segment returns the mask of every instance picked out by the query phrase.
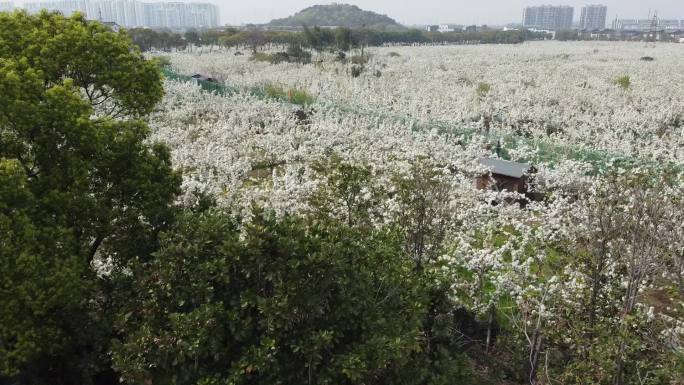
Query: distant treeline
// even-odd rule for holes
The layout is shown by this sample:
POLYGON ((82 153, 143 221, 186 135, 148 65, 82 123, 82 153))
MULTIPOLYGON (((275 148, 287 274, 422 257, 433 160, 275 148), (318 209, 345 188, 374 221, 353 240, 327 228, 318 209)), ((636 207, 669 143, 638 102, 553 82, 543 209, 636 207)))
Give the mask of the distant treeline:
POLYGON ((354 47, 414 44, 517 44, 525 41, 549 39, 551 35, 544 33, 537 33, 526 30, 514 31, 487 30, 476 32, 452 32, 446 33, 430 32, 413 29, 402 31, 385 31, 370 29, 350 29, 346 28, 328 29, 313 27, 300 32, 250 30, 252 31, 240 31, 235 29, 199 31, 191 31, 181 34, 137 28, 128 31, 133 41, 145 51, 154 49, 168 51, 202 46, 215 47, 242 47, 254 50, 271 45, 298 45, 316 50, 331 49, 347 50, 354 47))

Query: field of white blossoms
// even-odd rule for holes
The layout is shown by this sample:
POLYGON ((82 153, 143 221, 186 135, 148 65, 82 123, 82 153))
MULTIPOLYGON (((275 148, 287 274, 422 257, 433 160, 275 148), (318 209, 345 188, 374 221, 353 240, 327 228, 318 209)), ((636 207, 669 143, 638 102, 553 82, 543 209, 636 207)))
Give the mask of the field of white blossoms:
POLYGON ((674 44, 648 48, 638 43, 562 43, 540 42, 514 46, 409 47, 374 49, 369 67, 358 79, 350 77, 350 66, 321 55, 321 63, 310 65, 253 62, 248 55, 235 56, 231 50, 208 53, 180 53, 171 55, 172 69, 181 74, 201 73, 220 79, 227 85, 247 89, 272 86, 304 90, 315 98, 313 116, 303 125, 292 113, 293 105, 240 94, 227 97, 210 95, 189 84, 166 82, 167 96, 159 114, 154 117, 157 138, 169 143, 174 149, 177 163, 189 168, 186 183, 189 189, 208 190, 229 202, 244 194, 249 199, 263 188, 278 207, 296 209, 300 193, 310 190, 307 164, 333 152, 345 159, 368 163, 380 168, 405 169, 418 157, 427 157, 442 165, 456 167, 467 180, 477 172, 477 158, 484 155, 483 145, 501 140, 512 160, 532 161, 541 173, 539 179, 547 184, 574 183, 585 176, 593 158, 607 164, 611 158, 630 157, 653 162, 682 165, 684 155, 684 47, 674 44), (267 165, 278 165, 268 183, 245 184, 257 170, 267 165))
MULTIPOLYGON (((230 95, 211 94, 190 83, 167 81, 165 99, 151 120, 154 139, 167 143, 172 149, 174 163, 182 168, 187 201, 195 199, 194 191, 206 192, 222 205, 246 212, 254 201, 281 214, 308 210, 309 195, 327 181, 315 165, 334 159, 370 168, 376 185, 392 191, 398 178, 411 178, 422 168, 430 168, 441 189, 416 184, 416 196, 430 201, 436 214, 431 217, 444 231, 444 242, 451 251, 440 257, 446 270, 471 272, 453 288, 484 314, 505 295, 514 298, 511 324, 530 336, 539 328, 573 327, 565 317, 574 310, 579 313, 589 292, 599 297, 596 307, 612 305, 623 310, 607 318, 607 324, 622 328, 629 313, 654 335, 644 340, 653 346, 680 349, 684 346, 684 203, 684 45, 672 44, 646 48, 643 43, 586 43, 535 42, 518 45, 370 48, 371 59, 359 77, 351 76, 351 64, 337 62, 331 53, 314 54, 314 64, 269 64, 226 50, 168 54, 172 70, 181 74, 202 73, 243 91, 230 95), (499 140, 507 159, 532 163, 537 170, 534 187, 542 198, 523 207, 495 191, 477 191, 474 178, 486 171, 478 159, 493 155, 499 140), (292 104, 246 91, 271 87, 306 91, 313 99, 305 119, 295 116, 292 104), (539 273, 558 261, 555 248, 543 246, 561 243, 593 255, 596 259, 554 268, 551 274, 539 273), (614 289, 597 290, 597 281, 614 289)), ((400 214, 403 209, 396 196, 390 195, 378 220, 400 214)), ((358 199, 370 198, 372 187, 360 192, 358 199)), ((532 351, 536 342, 528 338, 532 351)))

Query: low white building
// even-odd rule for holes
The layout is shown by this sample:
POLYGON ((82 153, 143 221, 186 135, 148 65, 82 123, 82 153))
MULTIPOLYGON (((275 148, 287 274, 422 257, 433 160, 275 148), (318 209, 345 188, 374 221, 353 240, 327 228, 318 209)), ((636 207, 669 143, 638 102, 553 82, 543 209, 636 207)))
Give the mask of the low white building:
POLYGON ((463 30, 463 26, 461 25, 445 24, 443 24, 438 26, 438 31, 442 33, 461 31, 463 30))
POLYGON ((655 17, 657 18, 645 19, 618 19, 613 22, 613 29, 618 30, 630 30, 643 32, 647 32, 653 29, 657 31, 666 31, 666 32, 679 30, 683 28, 682 21, 673 19, 662 19, 655 17))

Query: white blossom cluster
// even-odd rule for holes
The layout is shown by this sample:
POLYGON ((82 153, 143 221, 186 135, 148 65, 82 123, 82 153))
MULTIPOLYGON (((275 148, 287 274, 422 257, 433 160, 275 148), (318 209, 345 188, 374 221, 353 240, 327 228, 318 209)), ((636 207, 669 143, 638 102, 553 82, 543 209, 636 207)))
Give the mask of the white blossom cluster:
MULTIPOLYGON (((290 104, 249 94, 212 95, 189 83, 167 81, 165 99, 150 119, 154 139, 170 146, 175 165, 183 170, 184 203, 191 203, 199 191, 213 196, 220 204, 247 214, 254 201, 283 214, 307 211, 307 196, 323 182, 312 165, 335 155, 347 162, 372 166, 379 185, 391 186, 390 176, 407 174, 418 159, 428 159, 449 188, 447 207, 455 213, 445 241, 450 251, 440 258, 447 271, 468 270, 472 278, 456 282, 453 289, 472 299, 471 307, 482 314, 503 297, 509 297, 522 318, 516 321, 527 331, 528 326, 555 325, 556 308, 579 310, 590 286, 588 273, 566 266, 550 276, 540 273, 541 266, 554 265, 553 250, 545 246, 569 240, 592 239, 600 236, 590 210, 603 186, 595 163, 570 154, 574 151, 590 151, 605 157, 605 167, 610 169, 612 157, 629 156, 648 162, 684 167, 684 46, 663 44, 654 49, 635 43, 564 43, 538 42, 512 46, 413 47, 373 49, 370 67, 358 79, 349 76, 349 66, 324 57, 314 65, 259 63, 223 50, 210 53, 171 53, 172 68, 182 74, 201 73, 221 79, 226 84, 246 90, 272 83, 305 90, 316 99, 306 123, 296 117, 290 104), (519 142, 507 142, 506 152, 514 160, 537 159, 537 187, 547 198, 520 208, 513 193, 476 190, 474 179, 487 171, 478 161, 481 156, 492 156, 493 137, 522 138, 519 142), (630 76, 630 86, 625 88, 615 84, 619 76, 630 76), (552 146, 553 158, 544 158, 540 143, 552 146), (445 132, 444 127, 462 130, 445 132), (654 61, 639 60, 650 55, 654 61)), ((678 347, 684 333, 677 311, 655 311, 642 311, 644 323, 669 317, 661 338, 678 347)), ((621 281, 620 257, 611 255, 602 273, 610 280, 621 281)), ((677 234, 662 258, 682 251, 682 227, 667 230, 677 234)), ((664 192, 674 202, 684 196, 681 183, 664 192)), ((636 202, 627 199, 618 206, 625 216, 632 214, 636 202)), ((661 283, 650 279, 640 283, 639 296, 661 283)), ((672 223, 684 223, 681 211, 670 217, 672 223)), ((386 208, 389 213, 401 210, 391 199, 386 208)), ((666 282, 674 282, 673 272, 664 271, 666 282)), ((628 245, 620 251, 627 255, 636 254, 628 245)), ((676 267, 684 275, 684 259, 676 267)), ((669 264, 654 257, 652 263, 669 264)))
POLYGON ((215 51, 211 53, 179 53, 171 55, 173 68, 181 74, 202 73, 221 79, 228 85, 242 87, 276 84, 306 90, 320 101, 374 114, 402 118, 428 125, 434 124, 457 128, 488 129, 493 136, 515 134, 572 149, 603 150, 610 154, 639 156, 662 161, 682 162, 684 146, 684 47, 674 44, 648 48, 639 43, 617 42, 532 42, 521 45, 497 45, 442 47, 398 47, 371 49, 372 59, 367 70, 357 79, 349 75, 350 65, 336 62, 324 54, 317 65, 282 64, 274 65, 249 60, 249 55, 234 56, 232 51, 215 51), (624 89, 615 83, 622 76, 629 76, 629 87, 624 89), (654 61, 639 60, 648 56, 654 61), (396 51, 400 56, 388 54, 396 51))

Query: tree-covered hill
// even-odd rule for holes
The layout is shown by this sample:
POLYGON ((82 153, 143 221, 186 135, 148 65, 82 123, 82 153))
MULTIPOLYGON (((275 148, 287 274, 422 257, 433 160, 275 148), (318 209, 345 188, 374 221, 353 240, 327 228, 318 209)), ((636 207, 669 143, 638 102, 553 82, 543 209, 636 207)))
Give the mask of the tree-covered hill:
POLYGON ((273 20, 267 25, 272 26, 284 26, 299 27, 303 25, 312 26, 332 26, 352 28, 358 28, 365 27, 377 29, 403 29, 404 27, 399 24, 393 19, 385 15, 381 15, 371 11, 365 11, 354 5, 333 3, 328 5, 314 5, 299 12, 292 16, 286 18, 273 20))

